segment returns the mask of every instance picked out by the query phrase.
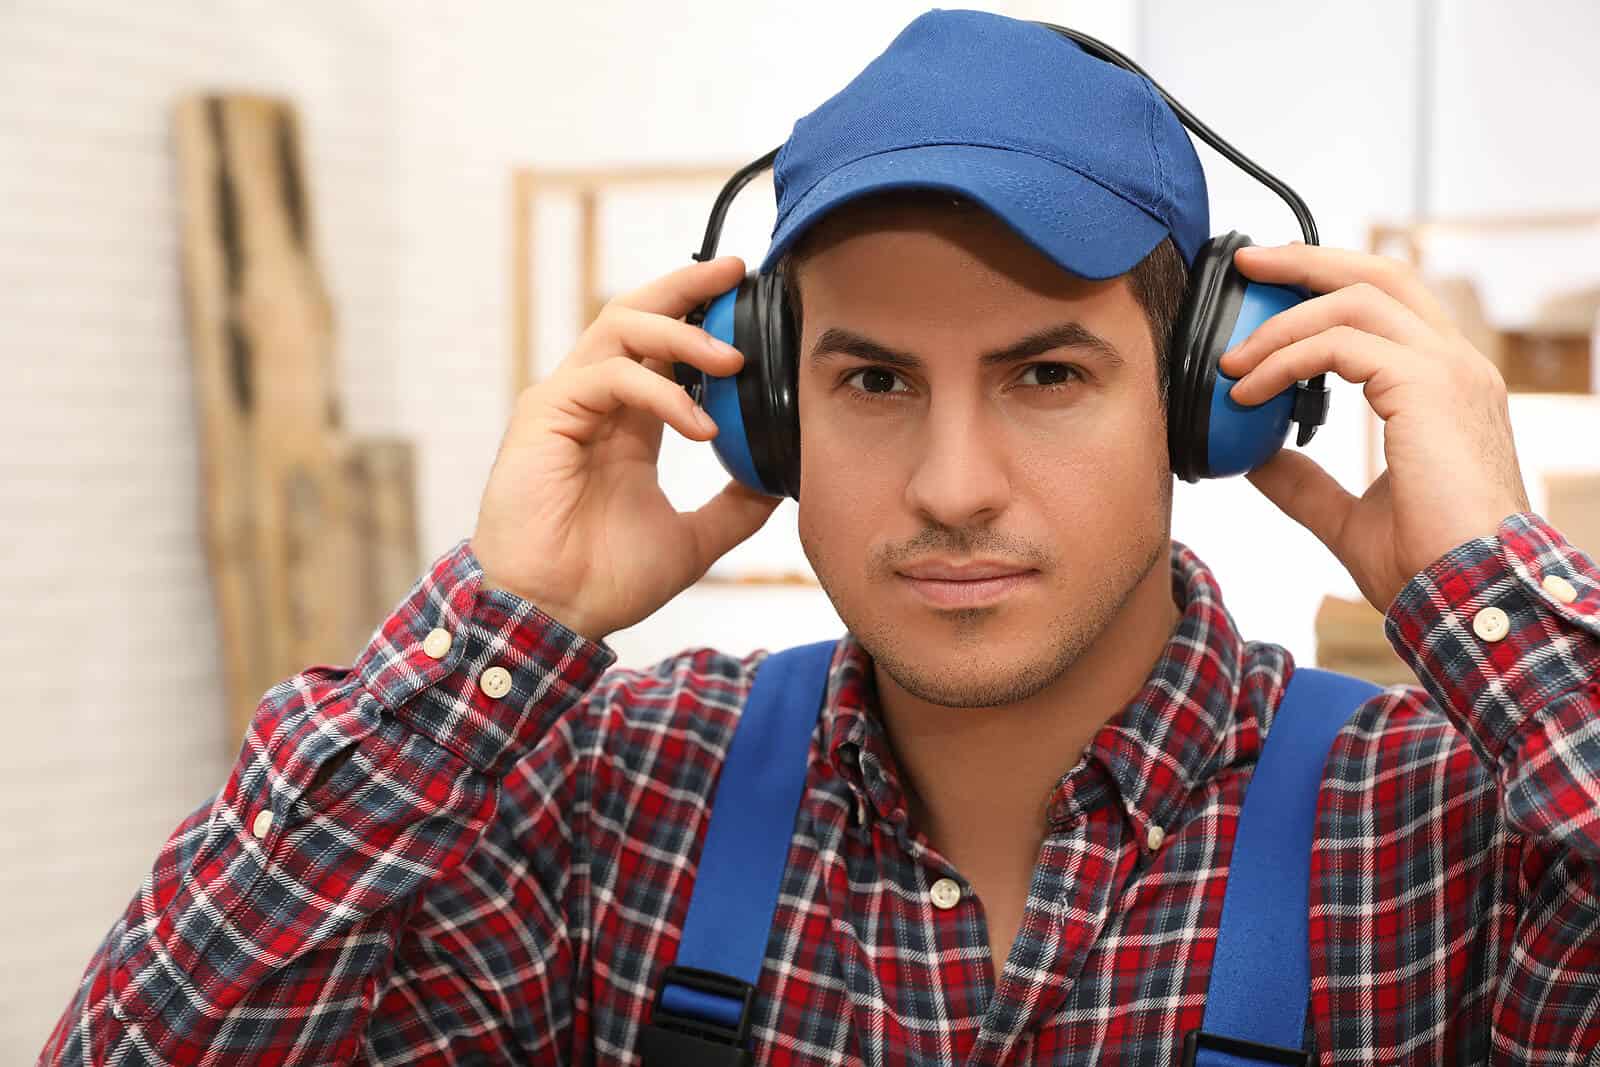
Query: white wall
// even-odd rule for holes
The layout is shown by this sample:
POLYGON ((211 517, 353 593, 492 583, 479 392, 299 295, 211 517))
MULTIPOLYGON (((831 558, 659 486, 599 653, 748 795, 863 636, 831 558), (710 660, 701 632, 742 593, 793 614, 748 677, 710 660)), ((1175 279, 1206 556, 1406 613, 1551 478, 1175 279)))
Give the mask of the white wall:
MULTIPOLYGON (((728 2, 438 5, 292 0, 276 4, 26 0, 0 9, 0 278, 0 337, 11 378, 0 402, 0 484, 9 503, 0 527, 0 594, 13 609, 0 654, 8 684, 0 765, 0 945, 0 1060, 32 1057, 88 956, 173 824, 217 786, 226 765, 219 653, 202 547, 189 356, 183 331, 169 110, 178 94, 213 87, 289 93, 300 105, 324 270, 338 313, 340 382, 353 432, 402 432, 418 444, 424 554, 431 558, 468 533, 508 407, 508 172, 514 166, 754 158, 872 57, 925 4, 820 2, 762 7, 728 2)), ((1302 188, 1331 242, 1356 243, 1368 216, 1404 214, 1409 198, 1411 4, 1354 3, 1292 12, 1262 0, 1230 5, 1106 1, 995 5, 1010 13, 1076 25, 1126 48, 1220 131, 1302 188), (1225 48, 1249 64, 1221 65, 1225 48)), ((1454 210, 1584 203, 1597 149, 1574 122, 1573 98, 1594 99, 1595 18, 1580 0, 1564 0, 1517 28, 1483 0, 1457 5, 1441 28, 1440 78, 1478 88, 1439 122, 1438 199, 1454 210), (1554 78, 1569 104, 1551 108, 1538 87, 1554 78), (1494 84, 1478 74, 1492 49, 1494 84), (1486 137, 1479 123, 1516 130, 1486 137)), ((1310 611, 1340 575, 1313 543, 1239 482, 1181 493, 1177 531, 1217 567, 1245 631, 1310 654, 1310 611)), ((694 642, 741 650, 827 634, 837 622, 819 594, 691 593, 614 643, 636 663, 694 642)), ((1212 167, 1215 222, 1276 241, 1292 234, 1276 202, 1220 167, 1212 167)), ((704 205, 639 236, 640 262, 615 264, 617 284, 675 267, 699 241, 704 205)), ((1312 451, 1344 477, 1358 468, 1344 424, 1326 429, 1312 451)), ((749 242, 729 250, 759 258, 766 206, 750 204, 749 242)), ((774 518, 775 536, 793 535, 792 509, 774 518)), ((1335 409, 1345 419, 1360 398, 1346 390, 1335 409)))
MULTIPOLYGON (((1600 98, 1600 74, 1591 59, 1600 37, 1600 9, 1579 0, 1514 7, 1483 0, 1348 1, 1337 5, 1281 5, 1262 0, 1200 6, 1175 0, 1147 0, 1141 6, 1143 64, 1152 76, 1229 141, 1294 187, 1310 204, 1325 244, 1364 249, 1371 221, 1406 221, 1416 208, 1431 214, 1463 215, 1600 209, 1593 176, 1600 167, 1600 140, 1592 135, 1600 98), (1425 87, 1433 105, 1420 123, 1417 114, 1419 43, 1432 45, 1432 77, 1425 87), (1419 38, 1419 22, 1431 27, 1431 38, 1419 38)), ((1314 661, 1314 612, 1325 593, 1358 596, 1354 584, 1320 543, 1278 511, 1241 478, 1194 487, 1179 486, 1173 531, 1218 571, 1229 606, 1246 635, 1279 641, 1308 663, 1314 661)), ((1525 321, 1554 284, 1576 287, 1600 276, 1600 229, 1573 236, 1442 243, 1427 269, 1475 276, 1493 321, 1525 321)), ((1513 417, 1534 507, 1543 507, 1541 470, 1600 463, 1600 453, 1576 432, 1582 420, 1596 418, 1595 404, 1513 398, 1513 417)), ((1292 217, 1273 195, 1202 146, 1212 197, 1212 230, 1240 229, 1260 243, 1279 243, 1298 236, 1292 217)), ((1306 450, 1353 492, 1365 490, 1364 400, 1355 386, 1336 382, 1330 421, 1306 450)))

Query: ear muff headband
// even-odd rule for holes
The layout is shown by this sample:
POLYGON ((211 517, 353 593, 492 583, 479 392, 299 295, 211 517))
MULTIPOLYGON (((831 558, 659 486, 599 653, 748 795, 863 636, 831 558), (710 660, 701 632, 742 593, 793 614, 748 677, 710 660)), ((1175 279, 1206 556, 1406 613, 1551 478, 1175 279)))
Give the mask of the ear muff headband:
MULTIPOLYGON (((1174 473, 1188 481, 1237 473, 1263 461, 1284 442, 1289 419, 1300 421, 1299 445, 1307 444, 1326 415, 1327 395, 1322 374, 1261 405, 1245 408, 1224 395, 1233 382, 1217 370, 1216 360, 1269 316, 1309 296, 1301 291, 1249 282, 1233 267, 1232 252, 1251 241, 1239 233, 1209 240, 1196 257, 1169 353, 1169 451, 1174 473)), ((747 362, 734 381, 713 378, 684 363, 674 363, 674 377, 703 403, 720 427, 713 449, 730 474, 759 491, 799 498, 799 449, 796 336, 780 273, 749 275, 740 286, 687 316, 690 324, 706 324, 709 307, 733 297, 732 336, 721 337, 744 352, 747 362)), ((1294 190, 1218 136, 1126 56, 1098 39, 1068 28, 1040 22, 1094 56, 1146 79, 1187 129, 1284 200, 1295 216, 1306 244, 1319 244, 1316 226, 1307 205, 1294 190)), ((692 256, 700 262, 714 258, 727 211, 740 190, 775 162, 781 145, 740 169, 724 185, 712 207, 701 249, 692 256)))

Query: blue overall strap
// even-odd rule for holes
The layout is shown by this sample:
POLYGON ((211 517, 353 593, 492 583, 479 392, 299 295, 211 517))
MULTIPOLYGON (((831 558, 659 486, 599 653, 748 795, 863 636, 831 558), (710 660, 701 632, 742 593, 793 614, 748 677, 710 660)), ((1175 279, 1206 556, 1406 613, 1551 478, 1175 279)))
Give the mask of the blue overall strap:
POLYGON ((1265 742, 1241 810, 1225 893, 1202 1026, 1186 1035, 1183 1064, 1198 1067, 1254 1067, 1261 1064, 1312 1065, 1311 1054, 1302 1047, 1309 988, 1309 879, 1318 795, 1329 750, 1337 733, 1359 705, 1382 690, 1372 683, 1327 670, 1295 668, 1265 742))
POLYGON ((646 1067, 750 1064, 748 1040, 754 992, 760 974, 807 773, 809 749, 821 706, 836 641, 825 641, 770 654, 757 669, 750 694, 722 766, 676 960, 664 973, 651 1021, 641 1031, 639 1048, 646 1067))

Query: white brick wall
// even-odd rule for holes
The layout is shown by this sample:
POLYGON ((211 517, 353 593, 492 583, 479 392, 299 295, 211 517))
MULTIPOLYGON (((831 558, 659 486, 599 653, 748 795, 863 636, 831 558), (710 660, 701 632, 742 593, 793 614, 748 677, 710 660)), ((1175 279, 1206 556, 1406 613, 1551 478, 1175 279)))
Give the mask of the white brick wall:
MULTIPOLYGON (((0 947, 0 1062, 24 1062, 35 1054, 86 961, 174 823, 217 788, 227 764, 215 618, 202 550, 190 365, 182 321, 170 108, 178 94, 214 87, 288 93, 299 103, 323 270, 337 310, 340 383, 351 431, 403 433, 416 441, 424 555, 431 558, 469 531, 507 408, 507 178, 511 165, 750 158, 783 140, 793 119, 840 86, 926 3, 832 1, 758 8, 732 0, 685 4, 631 2, 426 4, 416 2, 11 0, 0 5, 0 362, 0 598, 11 618, 0 634, 0 947)), ((1368 213, 1400 210, 1408 183, 1406 76, 1412 7, 1366 0, 1299 31, 1267 0, 1237 8, 1221 31, 1189 5, 1119 0, 1019 2, 991 6, 1076 25, 1131 50, 1224 134, 1306 181, 1320 215, 1348 242, 1368 213), (1318 46, 1331 53, 1314 95, 1285 90, 1299 108, 1236 106, 1235 82, 1209 58, 1188 62, 1198 42, 1247 54, 1263 80, 1293 76, 1318 46), (1343 131, 1331 151, 1287 120, 1343 131), (1366 29, 1382 17, 1393 22, 1379 39, 1366 29)), ((1179 532, 1217 565, 1246 633, 1279 638, 1309 657, 1310 614, 1333 577, 1317 546, 1237 485, 1179 498, 1179 532), (1286 592, 1279 574, 1317 559, 1311 579, 1286 592), (1238 513, 1269 542, 1240 543, 1238 513)), ((745 592, 686 597, 616 642, 634 663, 697 642, 735 650, 826 634, 832 613, 813 596, 752 603, 745 592)), ((1534 71, 1563 49, 1562 90, 1597 89, 1588 64, 1597 25, 1583 0, 1564 0, 1543 42, 1502 41, 1489 0, 1450 5, 1447 41, 1516 45, 1493 69, 1534 71)), ((1560 166, 1540 166, 1540 204, 1592 199, 1593 142, 1569 138, 1533 85, 1520 116, 1527 143, 1563 153, 1560 166)), ((1464 111, 1443 129, 1451 176, 1499 167, 1484 195, 1441 177, 1452 210, 1509 205, 1520 171, 1470 137, 1464 111)), ((639 244, 653 251, 614 273, 641 280, 677 266, 698 243, 704 215, 664 219, 639 244)), ((1275 205, 1223 178, 1224 201, 1256 213, 1217 219, 1268 240, 1286 236, 1275 205)), ((1348 437, 1331 433, 1316 446, 1340 473, 1357 467, 1348 437)), ((1441 78, 1466 79, 1475 68, 1459 59, 1441 65, 1441 78)), ((761 244, 728 249, 757 258, 761 244)))
POLYGON ((341 388, 352 431, 404 431, 420 446, 425 551, 435 553, 466 532, 497 437, 505 390, 503 227, 507 142, 464 96, 458 73, 474 65, 469 49, 454 50, 446 14, 386 13, 384 5, 77 3, 10 5, 0 15, 0 332, 10 384, 0 402, 0 483, 5 489, 0 595, 13 617, 0 644, 7 684, 0 763, 0 925, 0 1062, 23 1062, 35 1053, 88 958, 176 821, 216 789, 228 765, 215 618, 202 549, 190 359, 183 330, 170 109, 178 94, 212 86, 288 93, 300 104, 324 271, 337 307, 341 388))

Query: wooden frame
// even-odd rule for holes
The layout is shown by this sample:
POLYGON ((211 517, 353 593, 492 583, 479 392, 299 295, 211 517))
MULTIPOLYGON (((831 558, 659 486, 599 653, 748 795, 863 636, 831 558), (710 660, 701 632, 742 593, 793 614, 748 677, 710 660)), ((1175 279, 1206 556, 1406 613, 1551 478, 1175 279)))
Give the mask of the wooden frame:
POLYGON ((638 166, 594 169, 557 169, 517 168, 512 175, 512 352, 511 401, 533 382, 532 365, 538 313, 532 296, 536 280, 535 253, 535 206, 539 196, 552 194, 575 196, 579 205, 580 233, 580 275, 579 298, 574 311, 580 325, 589 323, 605 303, 601 290, 601 266, 600 199, 605 193, 628 189, 700 184, 722 186, 745 162, 723 164, 638 166))

